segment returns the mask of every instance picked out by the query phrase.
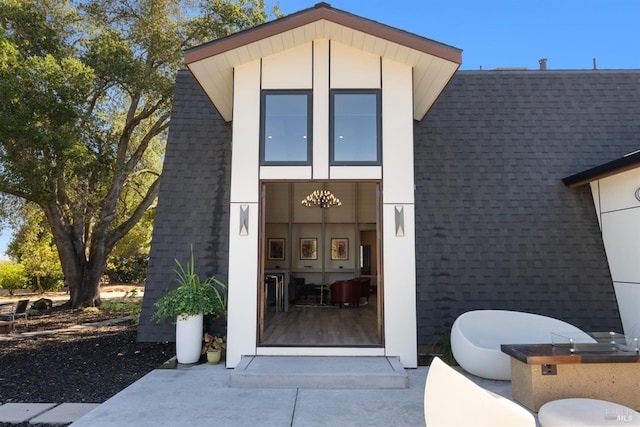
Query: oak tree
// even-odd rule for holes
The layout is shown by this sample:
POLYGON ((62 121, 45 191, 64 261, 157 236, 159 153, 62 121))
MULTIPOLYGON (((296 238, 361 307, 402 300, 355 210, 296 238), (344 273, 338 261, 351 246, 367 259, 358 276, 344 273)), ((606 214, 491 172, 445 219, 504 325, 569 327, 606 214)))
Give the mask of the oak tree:
POLYGON ((175 74, 182 65, 182 50, 263 23, 269 15, 263 0, 86 0, 3 0, 0 4, 0 176, 0 191, 35 203, 43 212, 50 227, 70 294, 70 307, 99 306, 99 279, 115 246, 156 203, 161 174, 161 163, 169 120, 175 74))

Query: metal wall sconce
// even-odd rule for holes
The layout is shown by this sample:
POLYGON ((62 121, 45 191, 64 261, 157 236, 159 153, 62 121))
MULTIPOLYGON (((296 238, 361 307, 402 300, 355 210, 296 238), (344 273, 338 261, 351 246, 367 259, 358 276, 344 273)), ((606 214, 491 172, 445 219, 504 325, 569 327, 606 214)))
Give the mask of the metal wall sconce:
POLYGON ((240 208, 240 227, 239 234, 242 236, 247 236, 249 233, 249 205, 241 205, 240 208))
POLYGON ((405 236, 404 215, 404 207, 400 205, 396 205, 398 206, 395 206, 395 232, 396 236, 401 237, 405 236))

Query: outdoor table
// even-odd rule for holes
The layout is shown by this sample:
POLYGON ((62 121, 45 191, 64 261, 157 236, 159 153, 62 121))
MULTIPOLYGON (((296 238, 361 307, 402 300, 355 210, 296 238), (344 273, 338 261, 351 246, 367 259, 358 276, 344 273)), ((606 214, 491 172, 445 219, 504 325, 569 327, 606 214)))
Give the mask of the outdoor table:
POLYGON ((502 344, 501 351, 511 357, 512 398, 536 413, 545 402, 567 398, 586 398, 610 401, 638 410, 640 406, 640 394, 637 389, 640 382, 640 357, 636 351, 622 351, 618 349, 594 344, 589 347, 585 345, 578 352, 568 344, 502 344))

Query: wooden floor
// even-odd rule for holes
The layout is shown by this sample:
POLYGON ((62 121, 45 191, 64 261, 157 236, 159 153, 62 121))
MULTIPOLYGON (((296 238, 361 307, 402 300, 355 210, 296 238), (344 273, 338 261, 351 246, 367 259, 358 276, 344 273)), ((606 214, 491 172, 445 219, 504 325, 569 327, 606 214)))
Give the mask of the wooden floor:
POLYGON ((377 311, 376 294, 371 294, 367 304, 359 307, 345 307, 341 308, 337 306, 305 307, 290 305, 289 312, 274 312, 272 307, 265 314, 264 340, 259 345, 266 346, 379 346, 380 342, 377 331, 377 311))

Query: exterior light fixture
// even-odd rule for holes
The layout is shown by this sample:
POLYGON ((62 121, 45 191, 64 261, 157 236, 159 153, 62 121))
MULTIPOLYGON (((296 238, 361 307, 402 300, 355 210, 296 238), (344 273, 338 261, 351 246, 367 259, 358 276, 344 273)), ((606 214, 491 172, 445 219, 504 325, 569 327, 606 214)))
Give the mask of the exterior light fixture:
POLYGON ((316 190, 311 193, 304 199, 300 202, 303 206, 310 207, 328 208, 334 206, 341 206, 341 201, 333 194, 328 190, 316 190))

